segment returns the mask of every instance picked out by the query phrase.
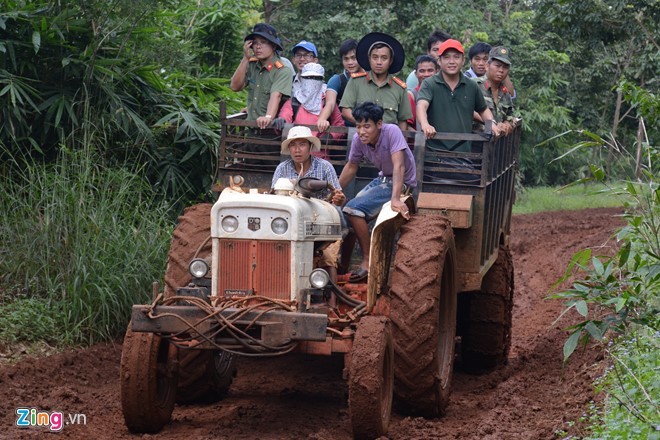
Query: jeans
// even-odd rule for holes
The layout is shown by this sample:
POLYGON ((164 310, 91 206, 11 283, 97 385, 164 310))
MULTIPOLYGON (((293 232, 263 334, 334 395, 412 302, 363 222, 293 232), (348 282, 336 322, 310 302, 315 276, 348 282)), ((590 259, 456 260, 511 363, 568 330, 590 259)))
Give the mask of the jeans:
POLYGON ((364 188, 351 200, 347 202, 343 209, 344 214, 365 218, 368 222, 377 217, 381 210, 384 203, 388 202, 391 198, 392 194, 392 179, 385 180, 381 177, 373 180, 364 188))

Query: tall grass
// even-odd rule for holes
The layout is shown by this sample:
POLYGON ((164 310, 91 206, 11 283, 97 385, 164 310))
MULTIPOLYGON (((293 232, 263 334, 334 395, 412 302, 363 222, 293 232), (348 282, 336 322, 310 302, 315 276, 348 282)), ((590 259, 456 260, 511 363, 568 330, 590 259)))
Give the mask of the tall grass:
POLYGON ((579 185, 563 187, 536 187, 524 188, 524 190, 516 194, 516 199, 513 209, 513 214, 526 214, 546 211, 569 210, 578 210, 590 208, 615 207, 623 207, 624 201, 607 186, 603 184, 591 184, 587 185, 579 185))
POLYGON ((90 343, 114 336, 125 328, 132 304, 143 301, 149 297, 150 283, 163 275, 171 229, 166 204, 158 200, 156 193, 146 182, 137 168, 123 166, 107 167, 90 146, 76 152, 63 147, 56 162, 48 165, 38 163, 13 161, 11 171, 0 176, 0 284, 6 290, 0 292, 0 341, 43 340, 53 343, 90 343))

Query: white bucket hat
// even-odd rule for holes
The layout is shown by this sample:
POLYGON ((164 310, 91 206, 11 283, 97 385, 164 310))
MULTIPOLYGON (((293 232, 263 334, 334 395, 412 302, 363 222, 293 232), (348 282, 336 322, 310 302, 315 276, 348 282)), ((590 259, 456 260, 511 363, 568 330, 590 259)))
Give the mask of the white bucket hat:
POLYGON ((310 128, 302 126, 294 126, 289 130, 288 134, 287 139, 282 142, 281 150, 281 154, 285 154, 289 155, 290 153, 288 146, 290 142, 296 139, 304 139, 308 140, 311 144, 311 152, 317 151, 316 152, 320 151, 320 139, 312 135, 310 128))
POLYGON ((325 73, 323 66, 317 63, 308 63, 302 68, 300 76, 303 77, 318 77, 323 78, 325 73))

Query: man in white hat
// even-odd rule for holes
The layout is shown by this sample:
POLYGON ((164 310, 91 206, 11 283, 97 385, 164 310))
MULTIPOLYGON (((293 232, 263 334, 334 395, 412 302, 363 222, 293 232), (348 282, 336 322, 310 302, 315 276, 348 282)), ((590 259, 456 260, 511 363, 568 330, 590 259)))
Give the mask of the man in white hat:
MULTIPOLYGON (((329 200, 338 207, 342 206, 346 200, 341 188, 335 169, 329 162, 310 153, 320 151, 320 140, 314 136, 308 127, 295 126, 290 129, 286 140, 282 142, 281 153, 292 157, 280 163, 276 169, 273 178, 271 187, 274 188, 279 178, 287 178, 293 180, 297 180, 304 177, 312 177, 327 181, 332 188, 318 193, 314 197, 329 200)), ((340 248, 339 240, 323 250, 323 254, 316 265, 326 269, 334 282, 337 278, 337 264, 340 248)), ((340 217, 343 223, 343 215, 340 210, 340 217)))

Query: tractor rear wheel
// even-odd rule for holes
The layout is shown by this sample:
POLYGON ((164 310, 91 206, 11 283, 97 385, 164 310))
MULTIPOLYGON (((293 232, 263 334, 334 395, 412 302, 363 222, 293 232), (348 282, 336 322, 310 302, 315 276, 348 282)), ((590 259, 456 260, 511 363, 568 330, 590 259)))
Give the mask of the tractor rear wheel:
MULTIPOLYGON (((176 401, 181 404, 204 403, 210 403, 220 400, 227 392, 236 374, 235 356, 227 352, 215 352, 208 350, 189 349, 179 348, 179 355, 180 371, 176 401)), ((187 267, 193 258, 205 258, 211 255, 212 251, 210 220, 211 204, 199 204, 187 208, 179 219, 173 233, 173 237, 168 256, 168 261, 165 277, 165 298, 176 296, 176 287, 184 287, 193 280, 187 267)))
POLYGON ((394 373, 393 369, 394 355, 393 341, 388 319, 384 317, 364 316, 359 321, 352 348, 350 353, 348 390, 349 398, 349 413, 354 439, 371 439, 381 437, 387 433, 392 407, 394 373))
POLYGON ((391 303, 390 318, 392 322, 395 352, 395 397, 402 412, 429 417, 437 417, 443 415, 449 400, 453 370, 456 327, 456 308, 455 251, 454 236, 449 220, 436 216, 418 215, 411 216, 411 220, 402 226, 395 256, 391 279, 391 303))
POLYGON ((514 271, 511 253, 507 247, 500 246, 497 259, 483 279, 480 291, 461 294, 459 298, 458 331, 461 337, 461 368, 472 373, 482 373, 487 372, 506 362, 511 342, 512 312, 514 285, 514 271))
POLYGON ((170 421, 174 406, 177 389, 177 376, 178 370, 177 349, 166 340, 153 333, 133 333, 130 324, 124 339, 120 370, 120 388, 122 409, 126 425, 132 433, 157 433, 170 421))

